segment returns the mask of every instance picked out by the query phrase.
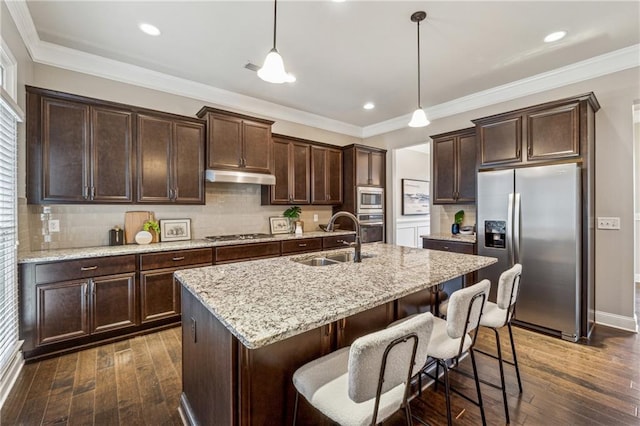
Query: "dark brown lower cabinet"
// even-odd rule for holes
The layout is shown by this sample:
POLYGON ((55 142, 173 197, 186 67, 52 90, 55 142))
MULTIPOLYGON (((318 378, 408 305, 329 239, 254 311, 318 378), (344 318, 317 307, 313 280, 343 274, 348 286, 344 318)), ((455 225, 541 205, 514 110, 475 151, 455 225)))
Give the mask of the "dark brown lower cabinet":
POLYGON ((39 345, 66 340, 89 335, 88 316, 88 307, 86 295, 88 285, 88 281, 70 281, 66 282, 40 285, 37 288, 37 318, 37 344, 39 345))
MULTIPOLYGON (((227 330, 192 293, 182 288, 183 323, 183 391, 180 408, 189 424, 245 425, 292 424, 295 399, 295 390, 291 378, 297 368, 338 348, 350 344, 358 337, 386 327, 394 318, 394 302, 390 302, 344 319, 257 349, 248 349, 227 330)), ((299 404, 297 424, 321 425, 330 424, 326 418, 312 407, 301 396, 299 404)))
POLYGON ((107 331, 136 326, 135 311, 135 272, 126 274, 102 277, 86 280, 70 281, 38 285, 36 301, 37 309, 37 345, 43 345, 73 339, 107 331))
POLYGON ((173 273, 178 270, 212 265, 213 253, 211 248, 201 248, 203 249, 181 250, 143 254, 139 255, 140 273, 140 301, 141 323, 150 323, 160 320, 173 318, 176 322, 180 320, 181 309, 180 294, 180 284, 175 280, 173 273))

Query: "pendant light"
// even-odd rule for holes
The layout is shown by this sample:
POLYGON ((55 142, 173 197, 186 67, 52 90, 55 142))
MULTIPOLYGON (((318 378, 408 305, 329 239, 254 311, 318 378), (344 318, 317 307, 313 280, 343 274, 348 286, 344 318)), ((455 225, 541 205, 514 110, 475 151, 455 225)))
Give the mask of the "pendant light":
POLYGON ((293 82, 297 79, 293 75, 285 71, 283 60, 276 48, 277 9, 277 0, 274 0, 274 18, 273 41, 273 47, 267 55, 261 68, 257 71, 257 75, 263 80, 272 83, 280 84, 286 82, 293 82))
POLYGON ((412 116, 411 121, 407 124, 411 127, 423 127, 427 126, 431 123, 427 118, 425 113, 421 106, 420 95, 420 22, 426 18, 426 12, 422 11, 418 11, 411 15, 411 21, 417 23, 417 47, 418 69, 418 108, 414 112, 412 116))

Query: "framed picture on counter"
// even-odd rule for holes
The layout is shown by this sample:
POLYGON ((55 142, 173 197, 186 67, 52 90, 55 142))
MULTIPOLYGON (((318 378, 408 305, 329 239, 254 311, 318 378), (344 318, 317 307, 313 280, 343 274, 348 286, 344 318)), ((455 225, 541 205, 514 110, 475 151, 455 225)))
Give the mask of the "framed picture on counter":
POLYGON ((177 241, 190 240, 191 238, 190 224, 191 220, 189 219, 169 219, 165 220, 160 220, 160 239, 162 242, 177 241))
POLYGON ((416 180, 410 179, 402 179, 402 215, 422 215, 429 214, 429 181, 416 180))
POLYGON ((281 234, 290 232, 290 223, 289 218, 285 217, 270 217, 270 230, 271 234, 281 234))

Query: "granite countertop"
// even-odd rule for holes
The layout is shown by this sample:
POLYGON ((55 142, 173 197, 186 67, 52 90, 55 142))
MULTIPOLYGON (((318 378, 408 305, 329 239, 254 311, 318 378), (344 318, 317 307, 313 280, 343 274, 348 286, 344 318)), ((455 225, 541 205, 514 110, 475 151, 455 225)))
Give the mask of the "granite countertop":
POLYGON ((177 250, 193 249, 263 242, 278 241, 307 238, 316 238, 335 235, 346 235, 353 234, 353 231, 345 231, 337 230, 332 232, 317 231, 307 232, 299 236, 295 234, 280 234, 267 238, 245 240, 234 240, 214 242, 202 239, 174 242, 163 242, 144 245, 132 244, 117 246, 103 246, 80 248, 58 249, 35 251, 19 254, 18 259, 18 263, 31 263, 53 261, 68 260, 84 258, 146 253, 177 250))
POLYGON ((461 242, 475 244, 477 240, 476 239, 476 233, 468 235, 458 234, 454 235, 450 233, 430 233, 432 234, 421 235, 420 238, 427 239, 447 241, 461 242))
POLYGON ((363 245, 363 263, 346 262, 327 266, 308 266, 291 260, 318 257, 328 253, 349 252, 353 249, 344 249, 199 268, 178 271, 174 275, 235 336, 248 348, 255 349, 287 338, 444 282, 495 263, 495 258, 397 246, 381 243, 363 245))

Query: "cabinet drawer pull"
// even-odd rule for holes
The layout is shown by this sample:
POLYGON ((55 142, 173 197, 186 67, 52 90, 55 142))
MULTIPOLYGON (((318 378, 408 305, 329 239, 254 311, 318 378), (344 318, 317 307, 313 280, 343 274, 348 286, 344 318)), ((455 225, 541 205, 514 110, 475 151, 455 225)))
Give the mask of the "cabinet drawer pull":
POLYGON ((88 271, 95 270, 99 267, 97 265, 95 266, 85 267, 81 267, 80 270, 83 271, 88 271))
POLYGON ((179 256, 181 257, 173 257, 172 260, 175 261, 181 261, 185 259, 185 257, 183 256, 179 256))
POLYGON ((443 246, 444 251, 445 250, 449 250, 449 247, 447 246, 443 246))
POLYGON ((301 247, 305 247, 308 245, 305 243, 299 243, 298 246, 301 247))
POLYGON ((346 240, 339 239, 335 241, 337 242, 335 243, 344 243, 345 241, 346 240))

